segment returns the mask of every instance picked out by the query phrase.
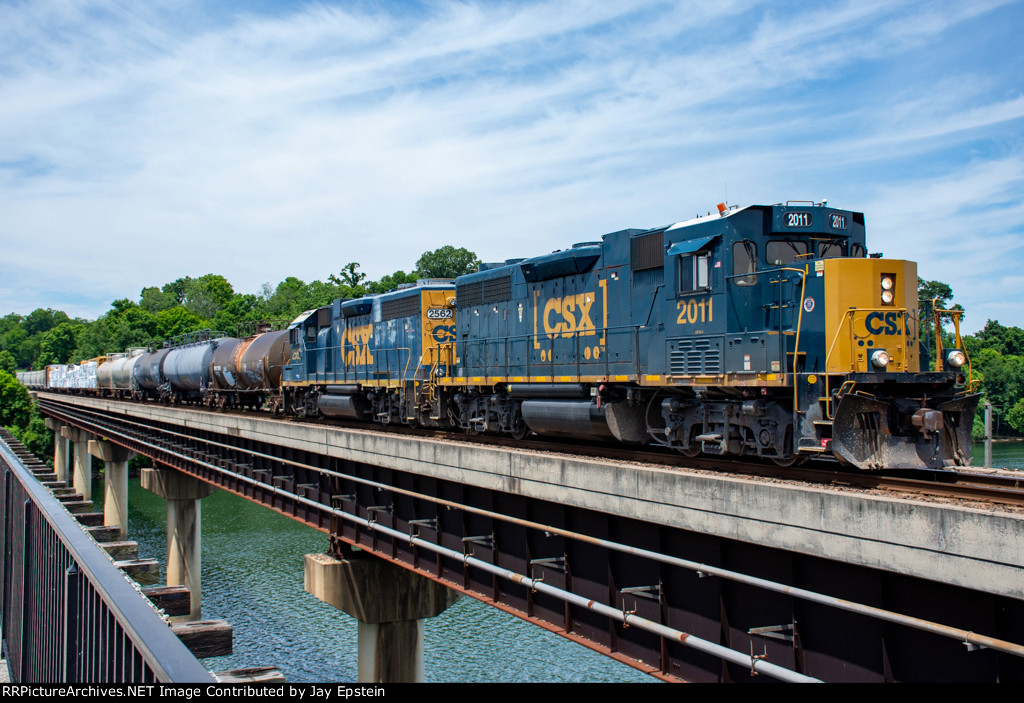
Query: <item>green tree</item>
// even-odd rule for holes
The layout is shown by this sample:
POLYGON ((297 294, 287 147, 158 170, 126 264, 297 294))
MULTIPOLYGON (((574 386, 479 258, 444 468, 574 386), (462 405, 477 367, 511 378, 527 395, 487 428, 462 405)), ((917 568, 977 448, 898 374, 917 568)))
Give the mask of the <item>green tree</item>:
POLYGON ((357 270, 361 267, 359 263, 352 262, 343 266, 340 272, 340 276, 336 277, 332 273, 327 280, 337 286, 346 286, 354 288, 360 286, 366 278, 365 274, 357 270))
POLYGON ((474 253, 464 248, 456 248, 450 245, 446 245, 433 251, 424 252, 417 262, 417 270, 421 278, 453 278, 476 271, 481 262, 474 253))
POLYGON ((26 428, 30 420, 33 407, 32 401, 27 389, 10 374, 4 371, 0 371, 0 426, 26 428))
POLYGON ((4 349, 0 351, 0 370, 8 373, 12 375, 16 374, 17 365, 13 355, 8 350, 4 349))
POLYGON ((165 340, 178 335, 203 329, 209 326, 208 321, 185 308, 180 306, 156 313, 156 340, 165 340))
POLYGON ((186 308, 200 317, 210 319, 229 302, 234 294, 233 286, 222 276, 211 273, 189 281, 185 287, 185 295, 184 304, 186 308))
POLYGON ((371 282, 368 286, 368 292, 374 294, 378 294, 387 292, 396 289, 399 285, 411 283, 416 283, 419 277, 416 271, 408 274, 401 270, 382 277, 379 281, 371 282))
POLYGON ((192 280, 190 277, 186 276, 166 284, 162 288, 162 292, 173 296, 178 304, 183 304, 186 298, 188 286, 192 280))
POLYGON ((166 292, 157 287, 145 287, 141 292, 139 304, 142 309, 154 314, 178 305, 179 302, 173 292, 166 292))
POLYGON ((37 363, 40 368, 50 364, 66 364, 70 359, 77 345, 77 336, 80 326, 70 322, 64 322, 43 334, 40 341, 40 351, 37 363))
POLYGON ((30 336, 43 333, 63 322, 69 322, 70 318, 63 311, 55 311, 48 308, 44 310, 40 308, 35 310, 26 317, 23 321, 23 327, 27 335, 30 336))
POLYGON ((273 295, 267 300, 267 311, 270 316, 276 318, 293 318, 303 311, 315 307, 312 303, 306 284, 296 277, 288 277, 275 288, 273 295))

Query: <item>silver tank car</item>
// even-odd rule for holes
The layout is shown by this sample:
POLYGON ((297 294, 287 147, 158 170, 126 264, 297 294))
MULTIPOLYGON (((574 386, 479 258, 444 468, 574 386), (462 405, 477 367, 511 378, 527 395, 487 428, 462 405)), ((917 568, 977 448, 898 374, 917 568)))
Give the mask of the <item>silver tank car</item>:
POLYGON ((96 371, 96 376, 97 388, 108 393, 112 393, 115 389, 113 378, 115 368, 124 362, 125 354, 121 353, 115 353, 107 356, 105 361, 99 364, 96 371))
POLYGON ((112 370, 112 379, 114 388, 122 394, 130 394, 137 390, 134 371, 140 360, 147 351, 143 348, 133 348, 128 350, 127 354, 120 364, 115 364, 112 370))
POLYGON ((163 361, 171 349, 166 347, 155 351, 144 353, 134 366, 134 377, 137 388, 146 396, 158 396, 160 387, 166 383, 161 370, 163 361))
POLYGON ((175 400, 197 400, 202 398, 202 394, 211 384, 210 368, 214 352, 219 345, 228 339, 222 333, 205 330, 200 332, 182 336, 172 341, 172 347, 163 360, 163 376, 169 384, 175 400))

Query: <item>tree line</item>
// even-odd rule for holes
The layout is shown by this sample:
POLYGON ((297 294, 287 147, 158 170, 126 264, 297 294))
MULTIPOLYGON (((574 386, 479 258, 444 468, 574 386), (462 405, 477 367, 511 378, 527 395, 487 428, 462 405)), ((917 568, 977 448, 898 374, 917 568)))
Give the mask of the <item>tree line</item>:
POLYGON ((170 337, 206 328, 234 334, 241 323, 273 320, 290 321, 304 311, 321 307, 338 298, 356 298, 369 294, 383 293, 422 278, 453 278, 476 270, 480 262, 474 252, 448 245, 422 254, 412 271, 398 270, 375 281, 367 280, 358 263, 348 263, 325 281, 306 282, 291 276, 274 286, 265 283, 257 294, 238 293, 224 276, 212 273, 194 278, 186 276, 163 285, 143 288, 137 301, 125 298, 113 301, 111 309, 95 320, 69 317, 64 311, 39 308, 24 316, 12 313, 0 318, 0 425, 8 427, 33 453, 52 461, 53 436, 36 410, 26 389, 14 379, 15 370, 44 369, 47 365, 73 363, 133 347, 159 346, 170 337))
MULTIPOLYGON (((258 294, 237 293, 224 277, 213 273, 195 278, 187 276, 162 285, 143 288, 138 301, 127 299, 114 300, 109 311, 95 320, 73 319, 61 310, 38 309, 25 316, 12 313, 0 319, 0 425, 10 427, 28 447, 53 442, 26 393, 12 377, 16 369, 38 369, 50 364, 72 363, 132 347, 159 345, 170 337, 207 328, 234 333, 240 322, 293 319, 305 310, 321 307, 338 298, 355 298, 368 294, 383 293, 421 278, 451 278, 473 271, 480 263, 475 254, 465 249, 447 246, 423 253, 412 272, 398 271, 369 282, 357 263, 348 263, 325 281, 304 282, 296 277, 288 277, 273 287, 266 283, 258 294)), ((983 403, 993 403, 996 435, 1024 437, 1024 328, 1004 326, 990 319, 979 333, 964 336, 964 347, 971 360, 972 377, 978 381, 983 403)), ((923 365, 933 357, 935 331, 931 322, 932 305, 941 309, 963 309, 952 302, 954 292, 947 284, 919 279, 923 365)), ((953 333, 948 324, 939 328, 945 348, 954 345, 953 333)), ((975 417, 974 435, 983 436, 983 413, 975 417)))

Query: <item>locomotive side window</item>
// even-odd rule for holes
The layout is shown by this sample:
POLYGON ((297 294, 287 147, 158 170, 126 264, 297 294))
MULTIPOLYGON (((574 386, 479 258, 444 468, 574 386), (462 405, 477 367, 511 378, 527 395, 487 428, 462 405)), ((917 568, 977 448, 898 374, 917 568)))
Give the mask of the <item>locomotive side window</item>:
POLYGON ((782 241, 774 240, 768 242, 766 246, 766 257, 768 264, 776 266, 782 266, 796 262, 806 257, 808 250, 807 242, 801 241, 782 241))
POLYGON ((864 258, 867 254, 866 250, 864 246, 858 243, 854 243, 850 245, 850 256, 856 258, 864 258))
POLYGON ((732 249, 733 263, 732 273, 740 277, 733 279, 736 285, 747 286, 755 285, 757 281, 757 275, 741 275, 745 274, 753 274, 756 270, 757 254, 756 245, 747 239, 742 241, 735 242, 732 249))
POLYGON ((679 256, 679 292, 684 293, 710 289, 710 253, 706 251, 687 256, 679 256))
POLYGON ((841 242, 829 241, 819 241, 817 245, 817 252, 818 258, 824 259, 829 258, 837 258, 843 256, 843 248, 841 242))

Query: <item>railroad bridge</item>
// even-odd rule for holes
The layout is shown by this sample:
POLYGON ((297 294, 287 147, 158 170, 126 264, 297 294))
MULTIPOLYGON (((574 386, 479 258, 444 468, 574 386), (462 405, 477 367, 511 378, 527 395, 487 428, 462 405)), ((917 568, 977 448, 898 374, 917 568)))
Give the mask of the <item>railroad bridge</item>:
POLYGON ((76 484, 90 474, 90 450, 107 461, 109 522, 116 524, 127 497, 122 472, 129 451, 154 461, 142 483, 170 500, 168 580, 188 586, 193 618, 201 611, 201 564, 198 559, 199 504, 210 486, 232 491, 328 533, 331 553, 306 556, 306 590, 359 618, 361 680, 414 680, 423 676, 415 654, 425 617, 441 617, 456 593, 467 594, 668 681, 1023 681, 1024 665, 1024 515, 993 505, 930 501, 876 492, 737 476, 676 466, 665 466, 281 419, 263 414, 231 414, 43 392, 37 398, 41 411, 64 439, 56 444, 58 472, 73 453, 76 484))

